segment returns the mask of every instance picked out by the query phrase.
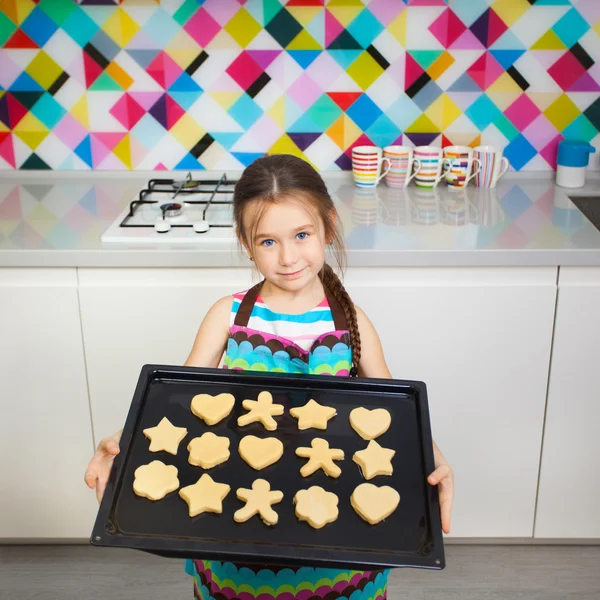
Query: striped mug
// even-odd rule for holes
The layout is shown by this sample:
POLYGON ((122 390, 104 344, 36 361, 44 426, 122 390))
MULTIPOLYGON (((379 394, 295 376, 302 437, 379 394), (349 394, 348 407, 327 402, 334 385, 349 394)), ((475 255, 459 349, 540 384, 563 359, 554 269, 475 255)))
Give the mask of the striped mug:
POLYGON ((508 159, 504 157, 501 149, 494 146, 478 146, 473 149, 474 153, 474 157, 480 161, 481 167, 475 178, 475 184, 479 187, 495 188, 499 179, 506 173, 510 165, 508 159))
POLYGON ((413 148, 407 146, 395 145, 384 147, 384 157, 388 158, 390 162, 390 169, 385 178, 386 185, 393 188, 405 188, 414 177, 416 177, 418 171, 421 167, 421 161, 417 158, 413 157, 413 148), (414 174, 413 167, 415 168, 414 174))
POLYGON ((476 156, 475 158, 473 149, 467 146, 448 146, 444 148, 444 156, 451 160, 451 166, 446 172, 445 179, 450 189, 460 189, 465 188, 468 184, 481 170, 481 162, 476 156))
POLYGON ((390 161, 382 156, 382 149, 377 146, 355 146, 352 150, 352 168, 355 185, 362 188, 375 187, 388 172, 390 168, 390 161), (382 171, 383 164, 387 162, 387 167, 382 171))
POLYGON ((414 151, 415 157, 420 160, 422 166, 418 169, 415 181, 417 186, 423 188, 435 188, 444 176, 451 163, 449 159, 443 157, 443 151, 441 148, 432 146, 417 146, 414 151))

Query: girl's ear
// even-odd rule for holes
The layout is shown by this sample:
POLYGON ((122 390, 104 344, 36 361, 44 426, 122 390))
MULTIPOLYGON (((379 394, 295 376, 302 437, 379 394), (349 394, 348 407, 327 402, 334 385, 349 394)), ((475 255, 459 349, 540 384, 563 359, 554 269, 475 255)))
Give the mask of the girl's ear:
POLYGON ((335 229, 337 225, 338 214, 335 208, 330 210, 331 227, 331 231, 329 236, 327 237, 326 242, 328 245, 333 243, 335 236, 335 229))

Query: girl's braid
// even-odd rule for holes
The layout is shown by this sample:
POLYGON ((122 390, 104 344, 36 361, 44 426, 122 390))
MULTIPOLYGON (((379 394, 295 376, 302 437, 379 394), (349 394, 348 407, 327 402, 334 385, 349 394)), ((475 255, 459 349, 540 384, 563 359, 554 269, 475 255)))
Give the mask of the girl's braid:
POLYGON ((319 274, 323 284, 332 294, 337 299, 344 311, 348 325, 351 341, 353 360, 353 366, 350 374, 354 376, 358 375, 358 367, 361 355, 361 344, 356 311, 354 304, 338 276, 326 262, 319 274))

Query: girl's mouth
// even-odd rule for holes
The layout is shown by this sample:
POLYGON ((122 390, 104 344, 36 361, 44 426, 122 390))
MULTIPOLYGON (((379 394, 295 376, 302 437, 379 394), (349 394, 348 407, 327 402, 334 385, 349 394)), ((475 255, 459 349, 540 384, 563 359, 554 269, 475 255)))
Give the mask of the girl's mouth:
POLYGON ((280 275, 289 279, 293 279, 300 275, 303 272, 304 268, 292 273, 280 273, 280 275))

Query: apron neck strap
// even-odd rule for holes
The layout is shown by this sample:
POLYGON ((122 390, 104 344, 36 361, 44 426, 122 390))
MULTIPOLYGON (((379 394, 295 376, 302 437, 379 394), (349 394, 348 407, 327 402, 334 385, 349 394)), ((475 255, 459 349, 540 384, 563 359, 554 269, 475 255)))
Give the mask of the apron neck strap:
MULTIPOLYGON (((240 306, 235 316, 234 323, 236 326, 247 327, 254 306, 264 282, 263 280, 248 290, 241 302, 240 306)), ((325 294, 329 304, 333 319, 335 330, 339 331, 349 329, 345 313, 340 303, 331 292, 331 291, 324 286, 325 294)))

